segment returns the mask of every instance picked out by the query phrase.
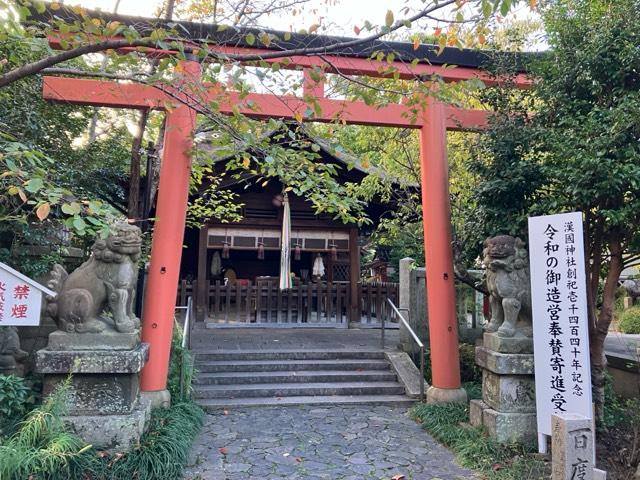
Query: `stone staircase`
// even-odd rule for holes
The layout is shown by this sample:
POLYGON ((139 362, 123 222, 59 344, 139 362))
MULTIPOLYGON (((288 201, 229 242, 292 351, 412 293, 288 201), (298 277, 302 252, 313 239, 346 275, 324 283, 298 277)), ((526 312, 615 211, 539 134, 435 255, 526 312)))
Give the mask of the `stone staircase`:
POLYGON ((198 372, 194 387, 197 402, 207 410, 234 407, 292 405, 366 404, 411 404, 414 400, 405 395, 405 388, 399 381, 384 353, 380 351, 260 351, 220 350, 213 352, 197 352, 196 357, 196 368, 198 372))

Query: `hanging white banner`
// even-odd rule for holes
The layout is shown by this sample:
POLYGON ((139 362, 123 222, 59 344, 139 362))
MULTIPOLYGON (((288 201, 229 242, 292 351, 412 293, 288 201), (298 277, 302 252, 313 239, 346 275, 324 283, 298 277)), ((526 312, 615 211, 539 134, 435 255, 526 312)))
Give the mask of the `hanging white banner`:
POLYGON ((589 347, 586 283, 582 212, 574 212, 547 216, 533 217, 528 219, 534 347, 538 440, 540 452, 546 453, 546 436, 551 436, 551 415, 563 413, 576 413, 592 419, 592 398, 589 347))

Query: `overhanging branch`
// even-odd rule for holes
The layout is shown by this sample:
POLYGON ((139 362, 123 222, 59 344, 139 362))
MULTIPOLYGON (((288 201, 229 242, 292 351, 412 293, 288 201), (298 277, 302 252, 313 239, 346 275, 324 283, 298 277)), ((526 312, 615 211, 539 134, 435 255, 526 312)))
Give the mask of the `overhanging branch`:
MULTIPOLYGON (((295 56, 306 56, 329 53, 335 51, 373 42, 404 27, 408 23, 427 17, 434 12, 456 3, 456 0, 447 0, 426 8, 406 19, 396 22, 391 26, 366 37, 358 39, 353 39, 319 47, 299 48, 256 54, 223 54, 216 52, 209 52, 210 58, 219 61, 250 62, 295 56)), ((75 47, 18 67, 0 76, 0 88, 4 87, 23 78, 39 73, 46 68, 51 67, 87 54, 119 49, 145 47, 166 50, 160 46, 159 42, 148 38, 134 40, 120 39, 111 39, 75 47)), ((167 39, 167 41, 187 44, 192 43, 181 39, 167 39)), ((197 47, 183 48, 183 51, 190 53, 197 47)))

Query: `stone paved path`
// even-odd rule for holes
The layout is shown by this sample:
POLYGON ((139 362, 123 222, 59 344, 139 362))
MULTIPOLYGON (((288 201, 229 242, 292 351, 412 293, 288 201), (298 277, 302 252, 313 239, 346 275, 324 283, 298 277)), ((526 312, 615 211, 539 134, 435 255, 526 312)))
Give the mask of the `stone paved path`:
POLYGON ((455 480, 476 478, 469 472, 456 465, 452 454, 429 436, 408 416, 406 408, 383 406, 277 407, 231 410, 207 416, 206 425, 193 447, 191 463, 186 474, 188 480, 269 480, 273 479, 306 480, 328 479, 333 480, 390 480, 394 475, 403 474, 406 480, 455 480))

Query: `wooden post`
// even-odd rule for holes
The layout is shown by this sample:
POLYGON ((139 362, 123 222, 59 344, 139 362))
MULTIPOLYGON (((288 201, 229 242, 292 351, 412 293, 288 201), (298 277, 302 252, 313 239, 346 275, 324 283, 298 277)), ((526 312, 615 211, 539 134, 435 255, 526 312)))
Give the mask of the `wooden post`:
POLYGON ((201 227, 199 234, 198 255, 197 278, 196 307, 196 321, 204 321, 207 315, 207 297, 208 289, 207 272, 208 268, 207 261, 207 255, 208 249, 207 245, 208 239, 208 226, 206 225, 201 227))
POLYGON ((354 227, 350 229, 349 234, 350 279, 350 303, 349 322, 359 322, 361 314, 360 309, 359 281, 360 273, 360 248, 358 242, 358 229, 354 227))

